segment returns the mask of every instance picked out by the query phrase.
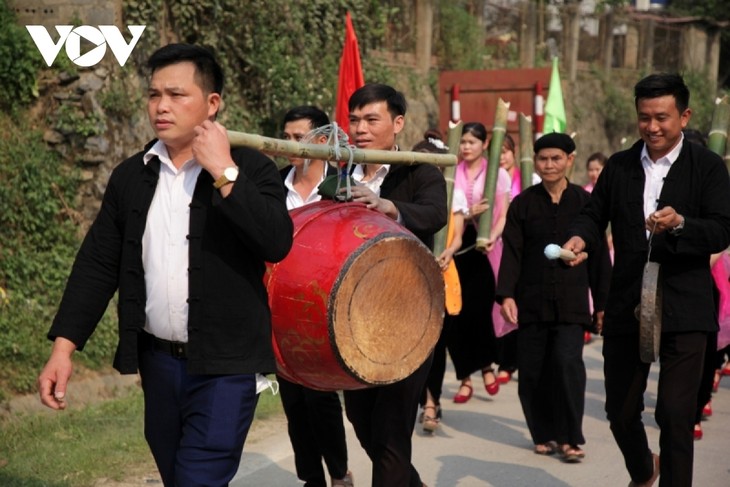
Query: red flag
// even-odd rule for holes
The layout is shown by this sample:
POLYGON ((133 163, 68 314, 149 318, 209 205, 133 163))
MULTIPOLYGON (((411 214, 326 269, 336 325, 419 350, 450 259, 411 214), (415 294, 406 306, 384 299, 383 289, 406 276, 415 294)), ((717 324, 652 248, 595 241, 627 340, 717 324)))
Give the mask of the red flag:
POLYGON ((346 13, 346 32, 343 50, 340 63, 337 94, 336 111, 335 119, 337 123, 347 134, 349 126, 349 115, 348 102, 350 97, 354 92, 365 84, 362 69, 357 38, 354 30, 349 12, 346 13))

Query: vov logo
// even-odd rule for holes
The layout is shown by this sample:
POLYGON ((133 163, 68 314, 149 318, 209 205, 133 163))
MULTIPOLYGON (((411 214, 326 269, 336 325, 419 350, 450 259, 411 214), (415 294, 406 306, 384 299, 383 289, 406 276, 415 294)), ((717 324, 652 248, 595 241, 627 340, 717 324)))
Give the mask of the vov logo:
POLYGON ((142 34, 146 26, 142 25, 131 25, 127 28, 133 37, 128 44, 117 27, 112 25, 101 25, 97 28, 89 25, 83 25, 75 27, 71 25, 60 25, 54 26, 59 36, 57 43, 53 41, 47 29, 41 25, 26 25, 27 29, 47 65, 50 67, 53 63, 64 45, 68 58, 76 65, 82 67, 90 67, 100 62, 106 53, 106 47, 110 47, 120 66, 124 66, 132 51, 142 34), (82 54, 81 49, 81 39, 83 39, 96 46, 82 54))

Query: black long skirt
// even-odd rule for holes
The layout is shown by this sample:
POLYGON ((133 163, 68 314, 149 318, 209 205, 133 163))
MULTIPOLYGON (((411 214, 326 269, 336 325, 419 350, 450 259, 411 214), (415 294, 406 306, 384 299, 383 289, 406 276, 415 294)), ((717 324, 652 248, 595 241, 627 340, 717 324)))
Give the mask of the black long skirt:
MULTIPOLYGON (((446 317, 445 328, 447 347, 455 368, 457 379, 461 380, 476 372, 488 367, 497 360, 496 342, 491 315, 492 308, 495 301, 495 277, 490 262, 485 254, 473 248, 454 257, 460 281, 462 293, 462 309, 459 315, 446 317)), ((477 232, 473 225, 468 224, 464 230, 462 250, 475 244, 477 232)))

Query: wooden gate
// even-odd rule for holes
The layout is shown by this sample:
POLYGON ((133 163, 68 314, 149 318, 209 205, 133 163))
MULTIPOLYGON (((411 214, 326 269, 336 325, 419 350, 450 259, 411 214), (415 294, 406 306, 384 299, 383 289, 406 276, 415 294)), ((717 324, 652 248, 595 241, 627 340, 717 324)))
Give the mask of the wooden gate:
POLYGON ((448 123, 452 116, 451 109, 453 86, 458 84, 461 116, 462 122, 482 122, 491 134, 497 101, 500 97, 506 102, 510 102, 510 113, 508 119, 508 131, 519 147, 519 137, 518 114, 522 113, 533 117, 533 133, 536 133, 534 110, 537 84, 542 86, 543 96, 546 100, 549 87, 551 68, 466 71, 444 71, 439 74, 439 127, 444 134, 448 134, 448 123))

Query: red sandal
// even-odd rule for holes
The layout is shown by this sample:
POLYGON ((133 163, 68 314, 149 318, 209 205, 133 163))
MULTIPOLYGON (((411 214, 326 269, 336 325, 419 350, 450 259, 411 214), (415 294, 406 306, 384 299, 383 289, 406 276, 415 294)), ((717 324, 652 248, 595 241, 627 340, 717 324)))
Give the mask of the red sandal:
POLYGON ((483 368, 482 372, 485 388, 487 393, 492 396, 496 395, 499 391, 500 385, 494 372, 492 368, 484 369, 483 368), (487 375, 490 374, 494 377, 494 382, 487 384, 487 375))
POLYGON ((473 394, 473 387, 469 384, 461 384, 460 389, 463 387, 468 388, 468 392, 466 395, 458 393, 454 396, 453 401, 454 403, 461 404, 465 403, 470 400, 473 394))

